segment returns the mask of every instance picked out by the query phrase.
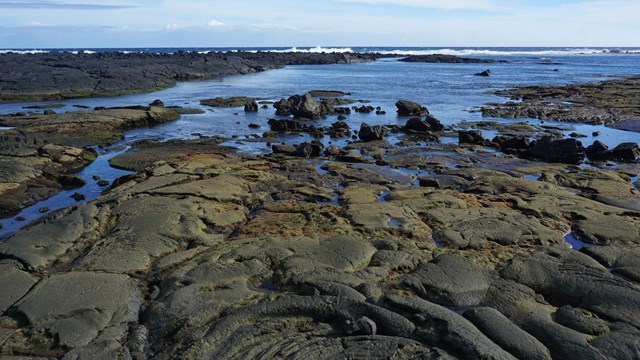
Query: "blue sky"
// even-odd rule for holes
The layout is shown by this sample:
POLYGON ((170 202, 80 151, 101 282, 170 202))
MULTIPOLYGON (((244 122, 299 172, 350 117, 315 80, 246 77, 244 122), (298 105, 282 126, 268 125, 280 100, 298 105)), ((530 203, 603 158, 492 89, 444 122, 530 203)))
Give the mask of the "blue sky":
POLYGON ((316 1, 294 0, 213 0, 118 0, 108 1, 56 0, 0 0, 0 48, 113 47, 179 47, 290 46, 568 46, 640 46, 639 0, 332 0, 316 1))

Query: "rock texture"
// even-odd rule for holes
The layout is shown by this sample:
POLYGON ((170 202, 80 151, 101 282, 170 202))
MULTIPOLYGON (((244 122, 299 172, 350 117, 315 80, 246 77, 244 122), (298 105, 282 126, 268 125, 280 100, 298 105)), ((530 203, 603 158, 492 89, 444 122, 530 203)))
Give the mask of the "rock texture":
POLYGON ((616 170, 592 170, 498 156, 492 153, 456 151, 457 145, 433 145, 428 148, 390 148, 373 163, 340 162, 340 156, 318 160, 295 158, 296 152, 243 158, 212 140, 134 143, 134 151, 113 160, 141 171, 118 180, 108 192, 96 200, 51 214, 0 243, 0 285, 12 290, 0 294, 0 355, 7 356, 51 357, 69 359, 133 358, 174 359, 334 358, 525 359, 589 359, 634 358, 640 350, 640 292, 637 267, 640 224, 638 213, 614 204, 616 199, 639 196, 633 188, 611 192, 622 181, 616 170), (440 181, 440 187, 416 187, 410 167, 428 170, 420 179, 440 181), (585 243, 601 245, 572 251, 563 239, 568 230, 585 243), (522 174, 541 172, 540 181, 524 179, 522 174))
POLYGON ((14 215, 25 207, 50 197, 64 188, 71 189, 85 185, 85 180, 70 175, 81 169, 92 162, 98 156, 94 150, 49 144, 40 139, 12 131, 10 132, 0 132, 0 218, 14 215))
POLYGON ((195 52, 184 52, 180 51, 172 54, 122 53, 75 54, 63 52, 24 55, 13 53, 0 54, 0 102, 15 101, 40 101, 76 98, 114 96, 133 93, 153 91, 174 86, 177 81, 209 79, 226 75, 244 74, 258 72, 290 65, 337 64, 344 64, 375 60, 384 56, 376 54, 295 53, 245 52, 200 54, 195 52), (23 81, 27 76, 31 81, 23 81))
POLYGON ((74 112, 52 115, 26 115, 22 116, 4 115, 0 116, 0 126, 9 126, 17 128, 9 133, 18 132, 27 136, 46 140, 47 142, 69 146, 84 146, 103 145, 112 143, 123 138, 125 130, 133 128, 158 124, 178 119, 180 115, 176 110, 162 107, 151 107, 136 106, 125 108, 112 108, 87 111, 74 112))
POLYGON ((435 54, 430 55, 416 55, 403 58, 398 61, 405 62, 409 62, 416 63, 414 62, 431 63, 505 63, 508 61, 500 60, 487 59, 467 58, 453 55, 435 54))
POLYGON ((496 95, 508 97, 519 102, 510 102, 482 107, 483 116, 507 118, 533 118, 572 122, 582 122, 592 124, 602 124, 616 128, 632 131, 640 131, 640 77, 630 77, 619 80, 614 80, 593 84, 583 84, 560 86, 539 86, 523 87, 495 92, 496 95))

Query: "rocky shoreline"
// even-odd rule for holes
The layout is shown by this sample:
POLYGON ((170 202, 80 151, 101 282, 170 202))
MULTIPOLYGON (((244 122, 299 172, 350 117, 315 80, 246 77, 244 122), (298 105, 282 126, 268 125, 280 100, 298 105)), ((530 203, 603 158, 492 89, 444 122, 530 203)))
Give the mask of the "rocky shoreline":
POLYGON ((223 76, 259 72, 291 65, 345 64, 371 61, 391 55, 372 54, 302 53, 242 52, 201 54, 193 52, 179 52, 172 54, 130 53, 84 53, 52 52, 43 54, 26 54, 6 53, 0 54, 0 102, 43 101, 93 97, 105 97, 144 92, 151 92, 174 86, 177 81, 199 80, 210 79, 223 76))
POLYGON ((608 203, 607 198, 638 196, 627 182, 617 195, 609 192, 611 184, 624 184, 614 170, 583 170, 567 165, 547 165, 515 159, 500 159, 489 153, 458 151, 456 145, 390 149, 380 159, 396 168, 421 169, 421 186, 416 187, 410 171, 395 173, 376 163, 347 163, 330 156, 309 160, 283 155, 242 158, 210 139, 138 148, 136 157, 159 160, 137 174, 119 180, 102 198, 51 215, 0 243, 3 289, 0 304, 0 354, 67 358, 241 358, 270 357, 276 354, 339 357, 373 350, 381 356, 443 358, 540 359, 633 358, 640 327, 639 250, 640 214, 608 203), (588 245, 579 251, 570 249, 563 238, 568 231, 588 245), (524 174, 539 174, 539 181, 524 179, 524 174))
MULTIPOLYGON (((46 215, 0 241, 0 357, 76 359, 253 359, 257 358, 496 359, 633 359, 640 351, 640 191, 633 183, 640 170, 638 144, 622 144, 610 150, 595 143, 587 146, 553 126, 483 121, 444 126, 424 105, 399 98, 394 109, 402 124, 371 125, 355 120, 389 111, 349 97, 348 91, 312 90, 267 103, 248 97, 202 99, 205 106, 236 107, 250 113, 263 111, 240 140, 259 142, 272 149, 268 155, 243 156, 224 144, 231 139, 201 136, 198 140, 140 141, 130 144, 131 149, 109 160, 114 167, 136 171, 105 185, 101 196, 46 215), (313 135, 310 141, 279 142, 280 135, 313 135), (486 139, 481 131, 498 132, 494 139, 486 139), (269 128, 263 134, 248 135, 255 128, 269 128), (330 125, 318 126, 319 119, 331 119, 330 125)), ((67 186, 82 186, 72 174, 94 160, 97 152, 85 146, 106 145, 120 139, 126 129, 173 121, 189 109, 168 108, 159 100, 147 105, 63 113, 0 115, 0 126, 14 127, 0 132, 0 216, 6 216, 67 186)), ((603 106, 592 96, 588 110, 603 106)), ((311 61, 297 56, 286 61, 311 61)), ((193 54, 176 54, 189 60, 193 54)))
POLYGON ((495 95, 507 97, 514 101, 501 104, 491 104, 482 108, 482 114, 489 117, 510 118, 535 118, 543 120, 549 120, 595 124, 601 124, 618 129, 631 131, 640 132, 640 77, 635 76, 622 79, 606 81, 594 84, 582 84, 559 86, 538 86, 522 87, 494 92, 495 95))

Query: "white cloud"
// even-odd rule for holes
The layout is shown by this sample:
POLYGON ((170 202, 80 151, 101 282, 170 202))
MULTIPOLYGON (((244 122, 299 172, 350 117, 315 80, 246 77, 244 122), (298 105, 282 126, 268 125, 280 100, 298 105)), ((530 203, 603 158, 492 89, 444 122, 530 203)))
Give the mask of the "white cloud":
POLYGON ((214 20, 210 20, 207 24, 208 27, 221 27, 225 25, 223 22, 213 19, 214 20))
POLYGON ((173 24, 167 24, 165 28, 165 30, 169 31, 184 30, 189 28, 187 27, 189 26, 172 23, 173 24))
POLYGON ((361 3, 375 5, 390 5, 416 7, 446 10, 493 10, 499 7, 490 0, 338 0, 339 2, 350 3, 361 3))
POLYGON ((31 21, 27 23, 26 26, 37 27, 41 27, 48 26, 50 25, 42 22, 36 21, 31 21))

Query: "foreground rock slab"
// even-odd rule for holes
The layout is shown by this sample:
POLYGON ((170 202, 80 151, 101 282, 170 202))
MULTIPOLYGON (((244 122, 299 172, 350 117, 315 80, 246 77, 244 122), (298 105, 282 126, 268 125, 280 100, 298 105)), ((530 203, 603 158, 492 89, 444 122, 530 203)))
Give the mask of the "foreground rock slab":
POLYGON ((143 358, 162 359, 246 359, 278 357, 408 359, 587 359, 634 358, 640 349, 640 311, 637 263, 640 240, 640 218, 636 212, 613 203, 622 193, 608 193, 607 188, 620 186, 616 170, 576 170, 572 165, 543 163, 479 152, 466 152, 454 145, 410 148, 388 148, 375 163, 340 162, 338 156, 307 159, 281 154, 244 158, 210 140, 134 143, 135 151, 116 161, 139 172, 119 179, 101 198, 51 214, 0 243, 0 284, 12 290, 0 293, 0 355, 81 359, 143 358), (586 244, 581 251, 570 249, 563 238, 569 231, 586 244), (440 181, 441 187, 421 186, 431 180, 440 181), (523 177, 538 172, 539 181, 523 177))

